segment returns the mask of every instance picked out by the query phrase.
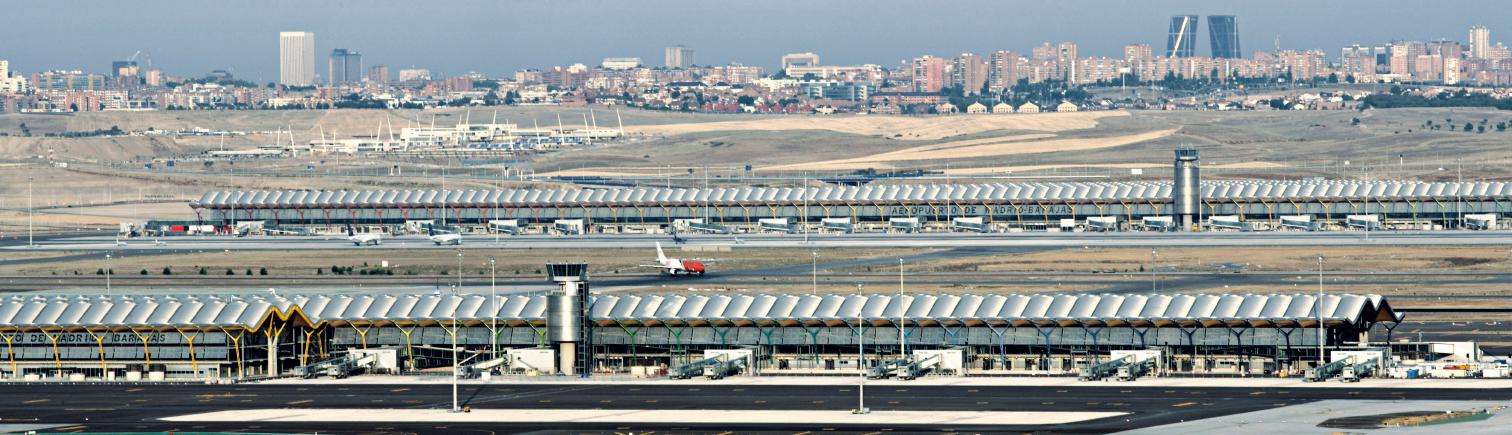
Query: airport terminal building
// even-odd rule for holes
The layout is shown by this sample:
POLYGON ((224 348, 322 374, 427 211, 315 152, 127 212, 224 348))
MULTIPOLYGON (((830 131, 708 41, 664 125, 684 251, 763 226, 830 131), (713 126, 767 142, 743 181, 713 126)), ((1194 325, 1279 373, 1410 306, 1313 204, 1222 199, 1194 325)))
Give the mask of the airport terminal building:
POLYGON ((1494 182, 1338 181, 1249 180, 1190 182, 1106 182, 1092 181, 966 184, 877 184, 805 188, 753 187, 695 189, 673 188, 623 188, 459 190, 209 191, 191 205, 201 223, 232 227, 238 222, 263 222, 269 225, 340 230, 347 224, 359 225, 359 231, 399 232, 403 224, 421 221, 457 225, 469 231, 588 233, 691 231, 721 232, 886 231, 971 231, 990 232, 1091 230, 1096 231, 1220 229, 1247 230, 1398 229, 1503 228, 1512 208, 1512 183, 1494 182))
MULTIPOLYGON (((1330 348, 1386 344, 1402 317, 1384 296, 1339 294, 1203 295, 1173 294, 1014 294, 812 295, 739 293, 729 294, 605 295, 589 296, 581 328, 588 358, 576 367, 591 367, 592 373, 627 373, 636 368, 680 366, 711 349, 746 349, 753 353, 755 370, 767 373, 840 374, 857 368, 859 351, 868 367, 898 356, 903 349, 959 349, 964 375, 1069 374, 1122 350, 1159 350, 1164 356, 1161 369, 1169 373, 1270 375, 1297 372, 1312 366, 1318 355, 1320 334, 1330 348)), ((332 294, 303 296, 249 295, 13 295, 0 297, 0 334, 5 346, 0 362, 0 379, 244 378, 285 375, 339 354, 391 348, 399 373, 447 369, 456 354, 466 360, 506 349, 555 349, 551 295, 332 294)), ((556 368, 534 367, 535 372, 550 373, 556 368)))

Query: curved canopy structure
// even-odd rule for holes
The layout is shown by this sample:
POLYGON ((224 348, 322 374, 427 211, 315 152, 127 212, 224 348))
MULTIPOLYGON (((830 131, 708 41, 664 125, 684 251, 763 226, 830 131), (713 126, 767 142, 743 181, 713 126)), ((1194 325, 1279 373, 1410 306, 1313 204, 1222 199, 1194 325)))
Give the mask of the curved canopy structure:
MULTIPOLYGON (((1078 327, 1316 327, 1320 314, 1326 326, 1368 327, 1379 322, 1399 322, 1402 318, 1383 296, 1339 294, 1322 296, 1299 294, 1243 295, 1131 294, 933 295, 854 295, 702 294, 694 295, 605 295, 594 297, 589 315, 599 326, 717 325, 843 326, 861 319, 873 325, 952 326, 1078 327)), ((546 296, 501 296, 492 300, 482 295, 385 294, 292 296, 254 295, 209 296, 193 295, 58 296, 22 295, 0 297, 0 331, 141 330, 260 330, 272 319, 311 326, 480 324, 491 322, 512 326, 545 324, 546 296)))
MULTIPOLYGON (((808 203, 819 204, 912 204, 954 202, 965 203, 1068 202, 1170 201, 1172 184, 1168 182, 1040 182, 1020 183, 837 186, 808 188, 762 187, 719 188, 635 188, 542 190, 526 189, 478 190, 266 191, 211 191, 190 204, 196 209, 333 208, 420 208, 429 207, 488 208, 609 206, 646 207, 719 205, 723 206, 808 203)), ((1512 182, 1316 181, 1245 180, 1241 181, 1203 181, 1201 198, 1212 201, 1365 200, 1512 199, 1512 182)))

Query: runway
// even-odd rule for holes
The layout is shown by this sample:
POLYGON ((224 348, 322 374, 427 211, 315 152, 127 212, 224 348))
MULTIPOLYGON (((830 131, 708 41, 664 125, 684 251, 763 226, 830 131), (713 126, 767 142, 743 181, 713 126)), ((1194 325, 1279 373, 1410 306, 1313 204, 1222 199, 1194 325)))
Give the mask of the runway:
MULTIPOLYGON (((543 423, 513 422, 394 422, 349 424, 313 422, 168 422, 160 418, 216 411, 282 408, 293 414, 303 409, 444 409, 451 406, 451 391, 449 385, 301 385, 143 385, 15 384, 2 386, 7 393, 0 397, 0 422, 11 424, 54 424, 72 430, 130 432, 153 431, 237 431, 351 433, 482 433, 564 429, 599 431, 796 431, 811 430, 870 431, 1107 433, 1333 399, 1512 400, 1512 390, 1376 388, 1363 384, 1357 388, 1239 388, 1143 387, 1130 385, 1073 387, 925 386, 894 382, 870 385, 866 390, 867 406, 875 411, 1015 411, 1019 412, 1094 411, 1128 413, 1115 417, 1050 425, 923 426, 891 423, 817 424, 777 420, 756 424, 638 423, 603 422, 543 423)), ((844 411, 856 407, 856 386, 720 385, 716 382, 668 383, 655 385, 605 384, 517 384, 463 385, 459 391, 463 404, 478 409, 528 409, 551 410, 634 409, 695 413, 701 410, 769 410, 844 411)))
MULTIPOLYGON (((1021 248, 1110 247, 1349 246, 1398 245, 1421 246, 1512 245, 1512 231, 1290 232, 1216 232, 1195 233, 1017 233, 811 234, 689 235, 686 246, 707 246, 850 248, 921 248, 945 246, 956 247, 1021 248)), ((276 251, 346 249, 370 250, 411 249, 457 249, 456 245, 439 246, 418 235, 386 237, 378 246, 355 246, 340 236, 255 236, 240 238, 228 236, 181 236, 119 240, 109 236, 55 237, 39 240, 34 247, 27 247, 23 239, 0 240, 0 249, 14 250, 85 251, 142 251, 151 252, 180 251, 269 250, 276 251)), ((507 249, 565 249, 646 248, 659 241, 669 246, 672 242, 669 236, 596 234, 585 236, 556 236, 536 235, 493 237, 485 235, 464 236, 462 246, 507 249)))

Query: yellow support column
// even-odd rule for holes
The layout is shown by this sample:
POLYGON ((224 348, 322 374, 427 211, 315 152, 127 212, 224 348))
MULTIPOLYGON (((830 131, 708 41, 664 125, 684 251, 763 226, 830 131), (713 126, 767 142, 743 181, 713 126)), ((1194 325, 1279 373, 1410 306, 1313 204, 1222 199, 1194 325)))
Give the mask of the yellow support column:
POLYGON ((414 370, 414 362, 411 335, 412 331, 416 328, 412 325, 410 329, 405 329, 396 323, 393 325, 403 334, 405 341, 405 345, 409 369, 414 370))
POLYGON ((370 325, 366 328, 359 328, 354 324, 349 324, 359 335, 359 336, 363 350, 367 350, 368 348, 366 337, 367 332, 373 327, 370 325))
POLYGON ((57 343, 58 336, 53 335, 45 329, 42 329, 41 332, 51 343, 54 355, 56 371, 55 376, 61 379, 62 373, 60 352, 57 343))
POLYGON ((191 369, 197 379, 199 373, 197 363, 197 357, 195 353, 194 341, 201 335, 201 332, 196 330, 192 336, 185 333, 182 329, 175 327, 175 331, 182 337, 183 337, 188 344, 189 348, 189 354, 191 361, 191 369))
POLYGON ((148 337, 143 335, 135 329, 129 329, 133 334, 139 338, 143 345, 144 351, 144 370, 151 372, 150 363, 150 349, 148 345, 148 337))
POLYGON ((106 335, 98 335, 92 330, 86 328, 86 332, 97 342, 97 351, 100 361, 102 370, 101 377, 102 380, 106 378, 106 374, 108 370, 104 354, 103 341, 106 335))
POLYGON ((312 328, 304 332, 304 340, 300 357, 301 365, 307 365, 311 337, 321 329, 317 326, 316 328, 312 328))
POLYGON ((233 335, 228 332, 226 335, 233 343, 233 350, 236 354, 237 366, 237 377, 244 377, 244 363, 243 350, 241 344, 241 339, 245 335, 245 330, 239 330, 237 334, 233 335))
POLYGON ((14 377, 18 376, 17 365, 14 352, 12 347, 13 343, 13 339, 17 336, 17 333, 12 333, 10 334, 0 334, 0 336, 5 342, 10 363, 12 376, 14 377))

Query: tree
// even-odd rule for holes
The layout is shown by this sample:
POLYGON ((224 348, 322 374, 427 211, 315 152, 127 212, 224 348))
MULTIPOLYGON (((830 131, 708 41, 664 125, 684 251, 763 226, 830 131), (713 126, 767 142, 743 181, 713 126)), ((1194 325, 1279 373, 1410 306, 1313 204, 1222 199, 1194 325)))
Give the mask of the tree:
POLYGON ((1352 118, 1351 123, 1351 125, 1358 125, 1361 123, 1360 122, 1359 118, 1352 118))
POLYGON ((1473 131, 1474 127, 1473 127, 1472 123, 1468 122, 1464 125, 1463 130, 1465 132, 1469 132, 1473 131))
POLYGON ((245 275, 248 276, 252 276, 253 274, 252 270, 249 268, 245 270, 245 275))
POLYGON ((737 98, 737 104, 744 106, 755 106, 755 99, 748 95, 742 95, 737 98))
POLYGON ((264 276, 268 275, 268 272, 266 268, 264 267, 263 267, 259 269, 259 275, 264 276))
POLYGON ((1506 122, 1498 122, 1495 127, 1498 132, 1503 132, 1506 130, 1507 126, 1506 122))
POLYGON ((162 275, 172 275, 171 267, 165 266, 162 271, 162 275))
POLYGON ((144 268, 145 269, 141 269, 139 274, 142 275, 149 275, 149 272, 144 268))
POLYGON ((201 275, 207 275, 208 273, 207 269, 203 267, 201 267, 200 269, 199 267, 198 274, 201 275))
POLYGON ((234 276, 234 270, 233 272, 230 268, 226 269, 225 275, 230 276, 234 276))
POLYGON ((1479 134, 1483 134, 1485 131, 1485 126, 1483 125, 1479 125, 1481 126, 1476 126, 1477 132, 1479 134))
POLYGON ((96 275, 104 275, 105 273, 104 269, 102 268, 98 268, 100 269, 97 269, 96 275))

